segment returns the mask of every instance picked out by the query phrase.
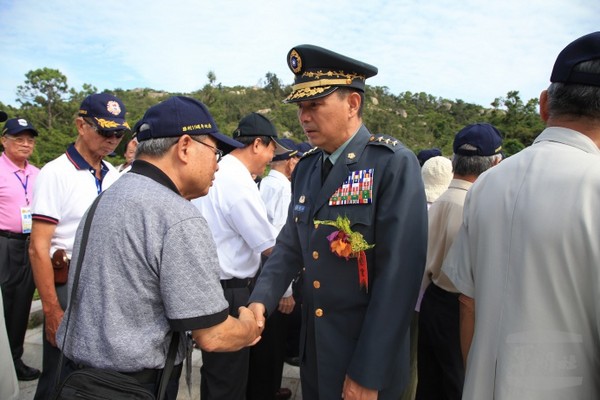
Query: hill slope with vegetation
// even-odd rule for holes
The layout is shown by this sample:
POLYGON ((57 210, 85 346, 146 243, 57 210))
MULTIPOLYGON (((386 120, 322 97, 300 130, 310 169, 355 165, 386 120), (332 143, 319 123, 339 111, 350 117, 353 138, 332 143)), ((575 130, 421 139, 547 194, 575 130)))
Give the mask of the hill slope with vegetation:
MULTIPOLYGON (((506 155, 514 154, 530 144, 543 128, 538 112, 538 99, 522 100, 518 91, 510 91, 503 97, 496 98, 489 107, 436 97, 430 94, 405 92, 393 95, 387 87, 367 85, 363 117, 365 124, 372 133, 385 133, 398 139, 416 153, 422 149, 436 147, 441 148, 444 155, 451 156, 453 138, 456 132, 469 123, 487 122, 496 126, 503 134, 506 155)), ((197 99, 206 104, 214 117, 221 132, 231 134, 243 116, 253 111, 263 113, 275 124, 281 135, 300 141, 306 140, 297 119, 297 106, 281 103, 292 88, 288 85, 283 85, 275 74, 267 73, 260 86, 254 87, 233 86, 227 87, 218 83, 214 72, 208 72, 208 82, 202 89, 189 93, 170 93, 149 88, 128 90, 117 89, 103 90, 121 98, 127 107, 127 119, 131 126, 142 116, 147 108, 173 95, 186 95, 197 99)), ((76 134, 73 122, 79 106, 84 97, 99 90, 90 84, 84 84, 80 91, 68 86, 66 76, 56 69, 44 68, 30 71, 26 74, 24 83, 18 87, 16 95, 19 107, 6 106, 0 102, 0 108, 7 112, 10 118, 22 117, 31 121, 40 133, 31 162, 40 167, 64 152, 68 144, 74 141, 76 134)), ((123 161, 122 155, 127 140, 123 140, 117 151, 118 156, 108 159, 115 165, 123 161)))

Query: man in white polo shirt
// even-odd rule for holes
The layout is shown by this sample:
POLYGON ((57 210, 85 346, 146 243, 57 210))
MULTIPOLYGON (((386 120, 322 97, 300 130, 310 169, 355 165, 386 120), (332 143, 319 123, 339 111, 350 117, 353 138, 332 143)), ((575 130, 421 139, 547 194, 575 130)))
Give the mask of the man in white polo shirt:
POLYGON ((118 179, 119 173, 111 164, 103 161, 104 157, 114 151, 125 133, 131 129, 125 120, 126 109, 121 100, 110 94, 103 93, 90 95, 82 101, 75 123, 78 134, 76 141, 68 147, 67 152, 45 165, 40 172, 36 184, 32 206, 32 216, 33 222, 29 252, 36 285, 41 298, 44 315, 43 367, 34 399, 46 399, 52 393, 60 351, 56 346, 56 332, 62 319, 67 299, 67 291, 66 278, 76 230, 81 218, 96 197, 118 179))
MULTIPOLYGON (((257 186, 252 178, 252 174, 261 176, 274 155, 288 150, 278 143, 276 129, 266 117, 257 113, 252 113, 240 120, 238 127, 232 137, 246 146, 236 149, 223 158, 216 173, 214 184, 207 195, 193 201, 208 222, 217 247, 220 269, 220 277, 225 296, 229 303, 229 313, 236 318, 238 307, 246 305, 249 298, 251 286, 260 266, 261 254, 267 256, 274 245, 277 232, 269 222, 266 209, 257 186)), ((203 352, 203 364, 201 370, 201 399, 206 400, 224 399, 231 400, 244 400, 246 396, 246 389, 249 361, 249 349, 246 348, 236 352, 226 353, 215 353, 203 352)))

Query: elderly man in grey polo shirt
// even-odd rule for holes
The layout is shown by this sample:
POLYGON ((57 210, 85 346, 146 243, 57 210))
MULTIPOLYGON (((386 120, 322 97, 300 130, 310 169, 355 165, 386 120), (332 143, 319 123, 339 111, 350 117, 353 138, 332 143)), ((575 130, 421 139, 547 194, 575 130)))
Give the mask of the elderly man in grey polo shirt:
MULTIPOLYGON (((160 372, 165 366, 167 349, 172 335, 192 331, 193 338, 201 348, 210 351, 234 351, 253 344, 259 339, 260 330, 252 312, 241 306, 237 318, 231 317, 219 281, 219 267, 216 248, 206 221, 189 200, 208 194, 222 153, 242 145, 219 133, 213 118, 202 103, 188 97, 173 97, 150 108, 138 124, 136 159, 130 172, 122 176, 100 200, 91 226, 78 289, 76 306, 72 311, 70 324, 65 339, 65 321, 61 324, 57 336, 59 346, 64 346, 64 355, 75 364, 124 372, 134 377, 150 390, 156 392, 160 372)), ((186 350, 182 340, 168 387, 166 398, 176 400, 180 367, 186 350)), ((72 263, 77 264, 83 223, 79 225, 72 263)), ((73 280, 72 268, 69 283, 73 280)))

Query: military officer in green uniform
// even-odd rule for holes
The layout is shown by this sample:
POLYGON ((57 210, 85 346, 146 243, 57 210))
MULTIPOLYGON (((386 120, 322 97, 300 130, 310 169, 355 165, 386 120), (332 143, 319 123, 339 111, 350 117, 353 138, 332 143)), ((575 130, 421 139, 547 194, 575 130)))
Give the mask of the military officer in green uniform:
POLYGON ((365 100, 365 80, 378 72, 376 67, 317 46, 300 44, 288 52, 288 65, 295 75, 292 93, 284 101, 298 105, 298 118, 309 141, 315 148, 300 159, 292 179, 292 199, 286 224, 278 237, 274 251, 265 265, 250 299, 250 307, 260 319, 274 311, 282 294, 300 269, 304 269, 304 278, 300 348, 302 393, 304 399, 398 399, 408 380, 409 358, 409 326, 417 297, 426 257, 427 224, 426 201, 419 165, 415 154, 393 137, 371 134, 361 121, 365 100))

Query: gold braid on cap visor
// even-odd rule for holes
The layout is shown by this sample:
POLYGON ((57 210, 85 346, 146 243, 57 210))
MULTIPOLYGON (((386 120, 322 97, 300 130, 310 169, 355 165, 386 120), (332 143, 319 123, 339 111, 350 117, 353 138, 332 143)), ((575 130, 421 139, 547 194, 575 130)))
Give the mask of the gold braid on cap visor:
POLYGON ((343 71, 333 72, 335 71, 317 71, 315 72, 306 72, 302 74, 302 77, 308 77, 316 80, 299 83, 292 86, 293 91, 285 100, 289 100, 317 95, 322 93, 331 88, 331 86, 347 86, 351 84, 353 80, 358 79, 364 81, 366 80, 366 76, 352 73, 347 73, 343 71))

